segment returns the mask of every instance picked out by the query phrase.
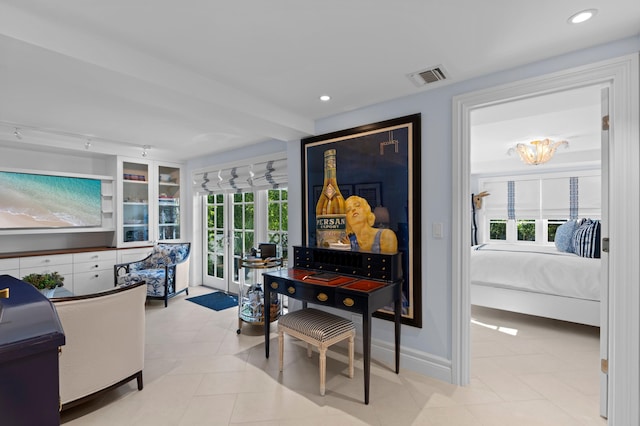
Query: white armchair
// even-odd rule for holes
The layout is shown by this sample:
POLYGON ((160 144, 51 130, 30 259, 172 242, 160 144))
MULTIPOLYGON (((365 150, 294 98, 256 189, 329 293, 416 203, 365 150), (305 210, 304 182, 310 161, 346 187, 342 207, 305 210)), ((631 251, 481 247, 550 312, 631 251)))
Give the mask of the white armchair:
POLYGON ((115 285, 127 285, 142 281, 147 284, 147 299, 163 299, 167 308, 169 299, 184 291, 188 295, 188 290, 190 255, 190 243, 160 243, 155 246, 151 254, 144 259, 134 262, 119 264, 114 265, 115 285))
POLYGON ((59 359, 60 377, 60 401, 63 410, 72 407, 115 387, 136 379, 138 391, 143 389, 143 378, 145 339, 145 308, 146 288, 142 283, 87 295, 56 298, 51 300, 58 314, 67 342, 62 346, 59 359))

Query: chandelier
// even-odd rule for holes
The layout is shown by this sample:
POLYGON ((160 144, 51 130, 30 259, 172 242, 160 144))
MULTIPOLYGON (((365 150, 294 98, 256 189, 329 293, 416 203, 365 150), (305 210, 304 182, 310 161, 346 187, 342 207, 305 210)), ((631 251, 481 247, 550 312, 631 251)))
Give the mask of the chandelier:
POLYGON ((553 142, 549 139, 545 139, 543 140, 537 140, 533 141, 528 144, 521 143, 517 144, 515 148, 510 148, 510 152, 514 150, 518 153, 522 161, 531 165, 536 165, 543 164, 550 161, 558 147, 562 145, 568 148, 568 141, 563 141, 553 142))

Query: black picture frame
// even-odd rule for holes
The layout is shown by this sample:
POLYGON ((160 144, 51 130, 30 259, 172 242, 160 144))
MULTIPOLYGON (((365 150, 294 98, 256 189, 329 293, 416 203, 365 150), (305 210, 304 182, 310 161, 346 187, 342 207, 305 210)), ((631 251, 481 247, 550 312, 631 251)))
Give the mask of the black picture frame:
MULTIPOLYGON (((403 302, 402 323, 416 327, 422 328, 421 253, 421 114, 415 114, 303 139, 301 152, 303 191, 302 203, 303 219, 303 241, 306 246, 315 246, 315 206, 323 185, 324 175, 324 152, 328 149, 336 149, 336 175, 338 185, 342 192, 343 182, 348 193, 356 195, 360 192, 368 194, 369 200, 378 197, 378 205, 371 205, 372 210, 379 206, 388 208, 390 219, 389 228, 395 232, 398 240, 398 251, 402 254, 403 274, 403 302)), ((389 307, 378 311, 373 315, 393 322, 393 310, 389 307)))

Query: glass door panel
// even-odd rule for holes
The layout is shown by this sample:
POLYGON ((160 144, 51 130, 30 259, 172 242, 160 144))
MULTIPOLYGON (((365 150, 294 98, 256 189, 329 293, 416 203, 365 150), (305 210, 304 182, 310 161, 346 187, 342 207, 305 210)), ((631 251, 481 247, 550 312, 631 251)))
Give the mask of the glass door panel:
POLYGON ((229 243, 226 237, 225 220, 225 194, 216 194, 206 196, 206 246, 204 251, 206 254, 206 274, 204 278, 204 284, 211 286, 224 291, 228 291, 226 276, 227 276, 225 264, 229 243))
MULTIPOLYGON (((255 210, 254 197, 253 192, 246 192, 233 194, 233 237, 232 244, 233 262, 229 265, 232 269, 233 287, 236 291, 239 287, 239 260, 256 247, 255 238, 255 219, 254 214, 255 210)), ((247 267, 242 270, 248 272, 247 267)))
POLYGON ((149 166, 145 164, 127 162, 123 162, 123 228, 122 233, 124 242, 140 242, 149 240, 149 166))
POLYGON ((175 240, 180 238, 180 169, 175 167, 159 166, 158 171, 158 240, 175 240))
POLYGON ((283 258, 283 266, 287 267, 288 249, 288 192, 286 188, 284 189, 267 190, 267 208, 268 212, 267 227, 267 234, 268 242, 276 244, 277 249, 276 256, 283 258))

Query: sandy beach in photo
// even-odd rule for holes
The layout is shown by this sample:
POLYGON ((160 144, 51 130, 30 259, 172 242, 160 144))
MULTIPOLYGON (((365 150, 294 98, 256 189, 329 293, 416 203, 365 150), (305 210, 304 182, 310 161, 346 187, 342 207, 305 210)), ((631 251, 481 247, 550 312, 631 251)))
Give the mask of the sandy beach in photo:
POLYGON ((39 227, 68 227, 72 225, 71 223, 60 220, 59 221, 45 220, 38 220, 26 214, 13 214, 5 212, 0 212, 0 229, 14 229, 39 227))

